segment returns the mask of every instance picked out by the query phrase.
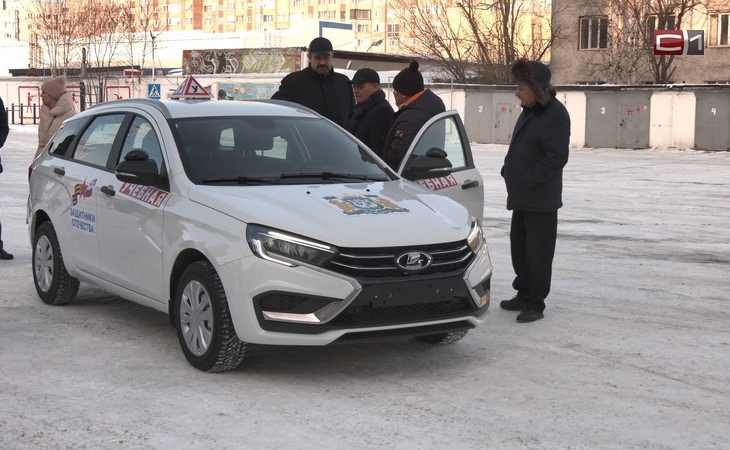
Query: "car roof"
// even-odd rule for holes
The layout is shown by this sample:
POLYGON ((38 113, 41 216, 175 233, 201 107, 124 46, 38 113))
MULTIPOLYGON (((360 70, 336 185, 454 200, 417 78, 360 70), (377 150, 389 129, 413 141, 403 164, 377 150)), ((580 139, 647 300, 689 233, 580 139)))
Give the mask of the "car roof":
POLYGON ((321 117, 320 115, 308 108, 291 102, 276 100, 217 101, 205 100, 159 100, 140 98, 136 99, 127 99, 105 102, 93 106, 88 110, 94 113, 105 111, 116 111, 134 108, 148 109, 153 108, 159 111, 168 119, 221 116, 266 116, 289 117, 321 117))

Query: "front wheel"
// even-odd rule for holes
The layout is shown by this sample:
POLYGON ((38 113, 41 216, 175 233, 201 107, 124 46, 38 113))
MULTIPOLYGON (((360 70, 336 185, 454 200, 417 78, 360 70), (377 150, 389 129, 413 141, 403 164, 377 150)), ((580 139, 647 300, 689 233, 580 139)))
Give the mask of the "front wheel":
POLYGON ((44 222, 37 230, 34 237, 32 261, 33 261, 33 278, 37 293, 43 302, 50 305, 62 305, 67 304, 76 297, 79 287, 79 280, 69 275, 64 264, 59 243, 54 228, 50 222, 44 222))
POLYGON ((469 330, 461 330, 445 333, 435 334, 431 335, 417 336, 416 339, 426 343, 433 344, 437 344, 441 345, 450 344, 454 343, 460 340, 467 334, 469 330))
POLYGON ((220 279, 212 265, 205 261, 199 261, 189 265, 183 273, 178 283, 174 306, 175 322, 178 337, 183 353, 190 364, 197 369, 208 372, 218 372, 236 369, 241 363, 246 353, 246 343, 238 339, 231 319, 226 295, 220 279))

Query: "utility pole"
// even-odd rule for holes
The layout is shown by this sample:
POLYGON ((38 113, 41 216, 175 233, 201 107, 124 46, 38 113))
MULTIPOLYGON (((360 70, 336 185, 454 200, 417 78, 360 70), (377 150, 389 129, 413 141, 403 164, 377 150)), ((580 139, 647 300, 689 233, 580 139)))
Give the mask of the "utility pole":
POLYGON ((155 83, 155 78, 156 74, 155 67, 155 36, 150 29, 150 33, 152 44, 152 51, 151 56, 152 54, 152 83, 155 83))

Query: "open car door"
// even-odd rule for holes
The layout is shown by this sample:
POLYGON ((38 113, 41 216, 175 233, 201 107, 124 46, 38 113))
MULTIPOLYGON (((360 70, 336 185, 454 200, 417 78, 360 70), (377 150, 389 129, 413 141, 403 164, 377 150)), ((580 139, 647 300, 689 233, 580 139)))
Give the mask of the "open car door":
POLYGON ((475 166, 468 138, 462 121, 457 110, 450 110, 433 117, 423 126, 413 141, 398 170, 398 174, 406 179, 414 181, 437 193, 450 197, 466 207, 481 225, 484 208, 484 189, 482 176, 475 166))

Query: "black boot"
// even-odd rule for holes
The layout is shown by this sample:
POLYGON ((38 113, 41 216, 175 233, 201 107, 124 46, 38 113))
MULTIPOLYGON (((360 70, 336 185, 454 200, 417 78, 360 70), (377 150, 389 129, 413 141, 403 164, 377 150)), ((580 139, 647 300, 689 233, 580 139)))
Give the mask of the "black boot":
POLYGON ((510 311, 520 311, 525 308, 526 303, 526 299, 516 296, 509 300, 505 300, 500 303, 500 308, 510 311))
POLYGON ((0 260, 11 260, 15 257, 13 255, 5 251, 4 249, 0 248, 0 260))

